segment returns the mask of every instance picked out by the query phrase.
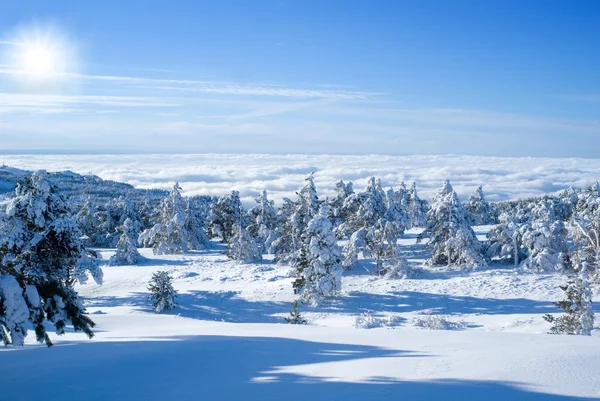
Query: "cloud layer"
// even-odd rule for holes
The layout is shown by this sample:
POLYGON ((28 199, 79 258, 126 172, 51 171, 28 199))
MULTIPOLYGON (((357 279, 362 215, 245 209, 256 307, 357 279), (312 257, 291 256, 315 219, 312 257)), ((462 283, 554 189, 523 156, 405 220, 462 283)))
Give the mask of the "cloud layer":
POLYGON ((434 195, 444 179, 450 179, 455 189, 463 199, 469 196, 477 186, 482 185, 488 198, 495 201, 532 196, 559 191, 570 186, 583 187, 591 184, 600 178, 600 159, 509 158, 466 156, 393 156, 371 155, 360 156, 316 155, 218 154, 158 154, 150 155, 0 155, 0 162, 15 167, 26 169, 46 169, 50 171, 70 170, 83 174, 91 173, 107 179, 129 183, 138 188, 152 188, 169 189, 177 180, 188 195, 200 194, 223 195, 234 189, 239 190, 246 203, 250 203, 264 188, 277 203, 284 197, 293 197, 309 173, 315 172, 316 184, 321 197, 332 196, 335 182, 341 179, 354 182, 355 189, 362 189, 371 175, 381 178, 384 186, 397 188, 403 180, 406 184, 416 180, 421 197, 429 199, 434 195))

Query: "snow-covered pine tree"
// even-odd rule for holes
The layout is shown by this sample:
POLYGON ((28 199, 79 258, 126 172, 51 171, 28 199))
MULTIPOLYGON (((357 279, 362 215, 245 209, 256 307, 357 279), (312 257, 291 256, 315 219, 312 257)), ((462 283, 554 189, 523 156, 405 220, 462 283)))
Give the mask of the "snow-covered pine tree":
POLYGON ((186 227, 187 223, 186 218, 186 204, 181 195, 181 188, 177 182, 170 193, 170 195, 162 200, 159 210, 158 217, 159 222, 155 224, 152 228, 146 230, 139 235, 138 242, 145 247, 151 247, 155 255, 184 253, 188 251, 189 247, 189 233, 186 227))
POLYGON ((257 205, 248 212, 250 223, 247 230, 256 241, 262 252, 266 253, 269 249, 273 240, 275 239, 275 235, 274 231, 277 224, 277 211, 274 205, 274 202, 268 199, 266 189, 256 199, 257 205))
POLYGON ((347 270, 351 269, 355 265, 358 260, 358 256, 361 254, 364 256, 370 255, 369 249, 367 245, 367 236, 368 232, 366 228, 361 228, 352 234, 348 242, 343 249, 343 258, 342 266, 347 270))
POLYGON ((519 224, 510 216, 506 213, 502 213, 499 217, 499 223, 487 234, 486 255, 490 259, 496 258, 500 260, 512 261, 515 267, 518 267, 521 262, 528 256, 523 241, 523 235, 527 230, 524 224, 519 224))
POLYGON ((545 221, 535 221, 521 226, 521 240, 527 256, 520 265, 525 269, 538 272, 559 271, 563 272, 571 270, 568 255, 568 231, 562 221, 555 221, 552 223, 545 221))
POLYGON ((122 233, 117 244, 116 252, 109 260, 109 265, 113 266, 126 265, 132 265, 136 264, 144 259, 137 249, 136 242, 137 234, 132 222, 128 217, 119 229, 122 233))
POLYGON ((279 263, 289 263, 294 257, 300 246, 301 242, 296 237, 293 224, 292 216, 294 215, 295 203, 288 198, 283 198, 283 204, 279 209, 277 213, 276 225, 272 234, 273 240, 269 249, 269 253, 275 254, 275 260, 279 263))
POLYGON ((425 235, 429 235, 428 243, 432 248, 432 256, 427 262, 432 265, 450 265, 474 268, 481 267, 487 264, 482 252, 481 246, 468 222, 465 209, 459 200, 448 180, 446 180, 434 200, 427 217, 427 227, 417 240, 421 241, 425 235))
POLYGON ((330 216, 334 228, 342 224, 347 218, 346 211, 343 207, 344 203, 348 197, 354 194, 353 186, 352 182, 345 183, 341 180, 335 183, 335 189, 336 195, 328 201, 330 216))
POLYGON ((332 230, 332 224, 328 217, 328 205, 322 205, 317 215, 310 220, 303 235, 303 243, 298 257, 295 261, 296 279, 294 283, 294 289, 303 299, 316 305, 324 298, 332 296, 341 289, 342 262, 342 255, 332 230))
POLYGON ((188 233, 187 237, 188 241, 188 246, 190 249, 199 250, 210 248, 211 246, 210 240, 206 232, 205 223, 207 212, 205 209, 205 200, 198 197, 191 197, 186 204, 186 219, 185 228, 188 233))
MULTIPOLYGON (((230 239, 234 234, 238 221, 244 217, 239 214, 243 209, 238 191, 233 190, 229 195, 222 197, 213 205, 210 216, 210 232, 213 237, 219 237, 223 242, 228 243, 230 239)), ((246 225, 244 221, 244 227, 246 225)))
MULTIPOLYGON (((396 242, 404 233, 404 232, 408 227, 410 223, 409 217, 405 209, 406 200, 400 196, 390 188, 386 193, 387 209, 382 219, 388 224, 389 222, 388 235, 395 235, 396 242)), ((409 192, 404 189, 403 194, 404 192, 407 196, 409 192)))
POLYGON ((231 259, 238 261, 241 263, 248 263, 257 262, 262 260, 262 256, 260 248, 253 238, 252 238, 247 229, 244 228, 240 219, 236 227, 235 232, 228 245, 227 254, 231 259))
POLYGON ((474 226, 479 225, 489 225, 497 223, 496 213, 491 204, 486 201, 483 193, 482 186, 479 186, 475 191, 468 199, 465 206, 467 211, 470 225, 474 226))
POLYGON ((416 187, 416 183, 413 182, 409 191, 409 198, 407 207, 407 211, 409 218, 410 223, 410 227, 417 227, 422 228, 426 227, 427 222, 427 218, 428 206, 426 201, 419 198, 416 187))
POLYGON ((30 322, 35 329, 37 341, 52 345, 44 323, 48 321, 54 325, 58 334, 63 334, 68 322, 77 331, 82 331, 92 338, 94 322, 86 315, 82 300, 72 287, 76 281, 85 282, 89 273, 98 284, 102 283, 102 272, 97 261, 86 251, 81 239, 81 232, 74 221, 69 218, 67 202, 57 193, 56 187, 49 182, 45 171, 37 171, 17 184, 14 198, 8 202, 5 213, 0 214, 0 306, 0 338, 6 344, 22 345, 27 332, 27 326, 30 322))
POLYGON ((594 319, 594 313, 592 305, 592 293, 590 283, 587 276, 587 272, 584 270, 578 274, 575 274, 570 277, 566 285, 560 287, 565 293, 566 299, 555 303, 555 305, 562 309, 564 313, 561 317, 556 317, 549 314, 543 315, 544 319, 552 324, 549 334, 585 335, 590 336, 593 329, 594 319))
POLYGON ((372 227, 376 224, 379 219, 383 218, 387 210, 387 202, 386 195, 381 186, 380 180, 372 176, 368 181, 364 191, 350 195, 346 199, 341 209, 346 217, 345 221, 336 230, 336 235, 340 238, 346 237, 363 227, 367 228, 372 227))
POLYGON ((148 286, 148 290, 150 291, 150 299, 152 302, 155 313, 160 313, 174 309, 177 304, 177 294, 172 284, 172 277, 168 271, 157 271, 159 272, 154 272, 148 286))
POLYGON ((308 223, 318 212, 320 203, 314 182, 314 175, 312 173, 305 179, 306 183, 297 193, 298 197, 295 203, 284 197, 284 203, 278 214, 278 227, 273 237, 276 238, 272 243, 271 250, 275 255, 277 261, 281 263, 294 263, 294 259, 298 256, 302 243, 302 239, 308 223))

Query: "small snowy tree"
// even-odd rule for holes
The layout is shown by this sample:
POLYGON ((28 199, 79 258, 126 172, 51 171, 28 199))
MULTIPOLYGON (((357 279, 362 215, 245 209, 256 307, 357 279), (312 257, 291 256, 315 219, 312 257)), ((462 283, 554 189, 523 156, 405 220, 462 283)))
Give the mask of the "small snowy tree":
POLYGON ((133 223, 130 219, 126 219, 120 229, 122 233, 117 244, 116 252, 109 260, 109 265, 113 266, 124 265, 132 265, 136 264, 144 259, 137 250, 136 241, 133 239, 135 234, 135 229, 132 228, 133 223))
POLYGON ((288 263, 292 261, 300 247, 301 243, 300 239, 296 235, 292 217, 294 214, 296 204, 288 198, 283 198, 283 204, 277 213, 276 224, 275 228, 271 235, 273 239, 269 248, 269 253, 275 254, 275 260, 279 263, 288 263))
POLYGON ((543 316, 546 321, 552 323, 550 334, 584 335, 590 336, 593 329, 594 319, 594 314, 592 304, 592 291, 585 270, 579 274, 573 276, 568 280, 567 285, 559 287, 565 292, 566 299, 554 304, 564 311, 564 315, 557 317, 547 314, 543 316))
POLYGON ((487 235, 487 243, 486 254, 488 258, 492 259, 496 258, 500 260, 512 261, 515 267, 519 266, 520 262, 524 260, 527 256, 527 252, 523 243, 523 235, 527 230, 524 224, 519 224, 506 213, 499 215, 499 222, 487 235))
POLYGON ((334 227, 341 225, 347 218, 346 211, 343 207, 344 203, 348 197, 354 194, 353 186, 352 182, 346 183, 341 180, 335 183, 335 187, 336 195, 328 201, 329 208, 330 212, 330 218, 334 227))
POLYGON ((155 313, 160 313, 174 309, 177 304, 176 300, 177 296, 172 284, 172 277, 168 271, 158 271, 153 274, 148 286, 148 290, 150 291, 150 299, 152 302, 155 313))
POLYGON ((219 237, 223 242, 228 243, 230 239, 234 234, 236 226, 242 217, 240 213, 243 209, 238 191, 233 190, 229 195, 222 197, 213 205, 209 219, 210 221, 210 231, 213 237, 219 237))
POLYGON ((189 233, 187 229, 186 210, 186 205, 180 193, 181 188, 176 182, 169 196, 163 199, 160 206, 158 218, 159 222, 149 229, 144 231, 139 235, 138 242, 145 247, 151 247, 155 255, 184 253, 188 251, 189 247, 189 233))
POLYGON ((248 263, 257 262, 262 260, 262 255, 259 247, 246 229, 242 225, 240 221, 237 226, 234 236, 231 239, 228 246, 227 254, 231 259, 239 261, 241 263, 248 263))
POLYGON ((495 216, 495 211, 490 203, 486 202, 481 185, 475 191, 473 195, 471 195, 465 205, 468 215, 470 225, 476 226, 477 225, 486 225, 495 224, 497 220, 495 216))
POLYGON ((302 316, 299 310, 299 304, 298 300, 294 300, 292 306, 292 311, 291 311, 289 316, 285 317, 284 318, 285 321, 290 324, 299 324, 303 325, 307 324, 307 322, 302 316))
POLYGON ((19 182, 15 190, 15 197, 8 202, 5 213, 0 214, 0 312, 1 340, 6 344, 22 345, 27 332, 27 327, 30 322, 35 329, 37 341, 52 345, 44 323, 48 321, 54 325, 58 334, 63 334, 67 323, 71 323, 75 331, 83 331, 92 338, 94 322, 86 315, 82 300, 73 288, 76 281, 85 283, 89 273, 99 285, 102 281, 102 272, 96 259, 85 248, 81 240, 81 233, 75 222, 68 218, 68 207, 65 201, 57 192, 57 188, 48 181, 45 171, 38 171, 19 182))
POLYGON ((341 282, 342 268, 341 264, 342 258, 341 252, 332 231, 332 225, 328 217, 328 207, 323 205, 316 216, 308 223, 303 239, 303 243, 300 255, 295 262, 297 278, 294 284, 295 292, 311 303, 317 304, 324 298, 332 296, 341 289, 341 282))
POLYGON ((361 228, 353 233, 348 242, 343 249, 343 254, 344 258, 342 264, 345 270, 349 270, 357 261, 360 254, 364 255, 368 254, 367 237, 368 232, 366 228, 361 228))

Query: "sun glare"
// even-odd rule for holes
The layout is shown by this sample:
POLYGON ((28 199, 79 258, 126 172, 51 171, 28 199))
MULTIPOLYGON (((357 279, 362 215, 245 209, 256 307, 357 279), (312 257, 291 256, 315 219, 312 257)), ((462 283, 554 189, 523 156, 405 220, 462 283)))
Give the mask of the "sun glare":
POLYGON ((74 53, 68 40, 53 26, 44 26, 36 25, 22 28, 10 41, 11 45, 6 58, 16 78, 24 82, 39 83, 55 83, 62 80, 66 74, 74 72, 74 53))

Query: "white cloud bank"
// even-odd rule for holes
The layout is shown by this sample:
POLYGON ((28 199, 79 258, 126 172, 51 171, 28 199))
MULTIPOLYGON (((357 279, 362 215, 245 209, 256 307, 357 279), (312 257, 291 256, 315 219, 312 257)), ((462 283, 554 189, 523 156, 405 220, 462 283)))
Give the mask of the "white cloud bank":
POLYGON ((50 171, 71 170, 82 174, 93 173, 104 179, 126 182, 138 188, 170 188, 174 181, 178 181, 187 195, 198 194, 223 195, 234 189, 238 190, 248 203, 263 189, 267 189, 272 199, 279 201, 284 197, 293 197, 307 175, 314 170, 320 197, 333 195, 334 182, 338 180, 353 181, 356 189, 362 189, 370 175, 380 177, 385 187, 396 187, 403 181, 408 184, 415 180, 422 197, 429 199, 434 195, 444 179, 449 179, 461 197, 466 198, 480 184, 490 200, 502 200, 537 195, 559 191, 570 186, 579 187, 590 185, 600 178, 600 159, 550 158, 509 158, 466 156, 393 156, 371 155, 360 156, 312 155, 219 154, 189 154, 161 155, 1 155, 0 162, 11 166, 26 169, 46 169, 50 171))

